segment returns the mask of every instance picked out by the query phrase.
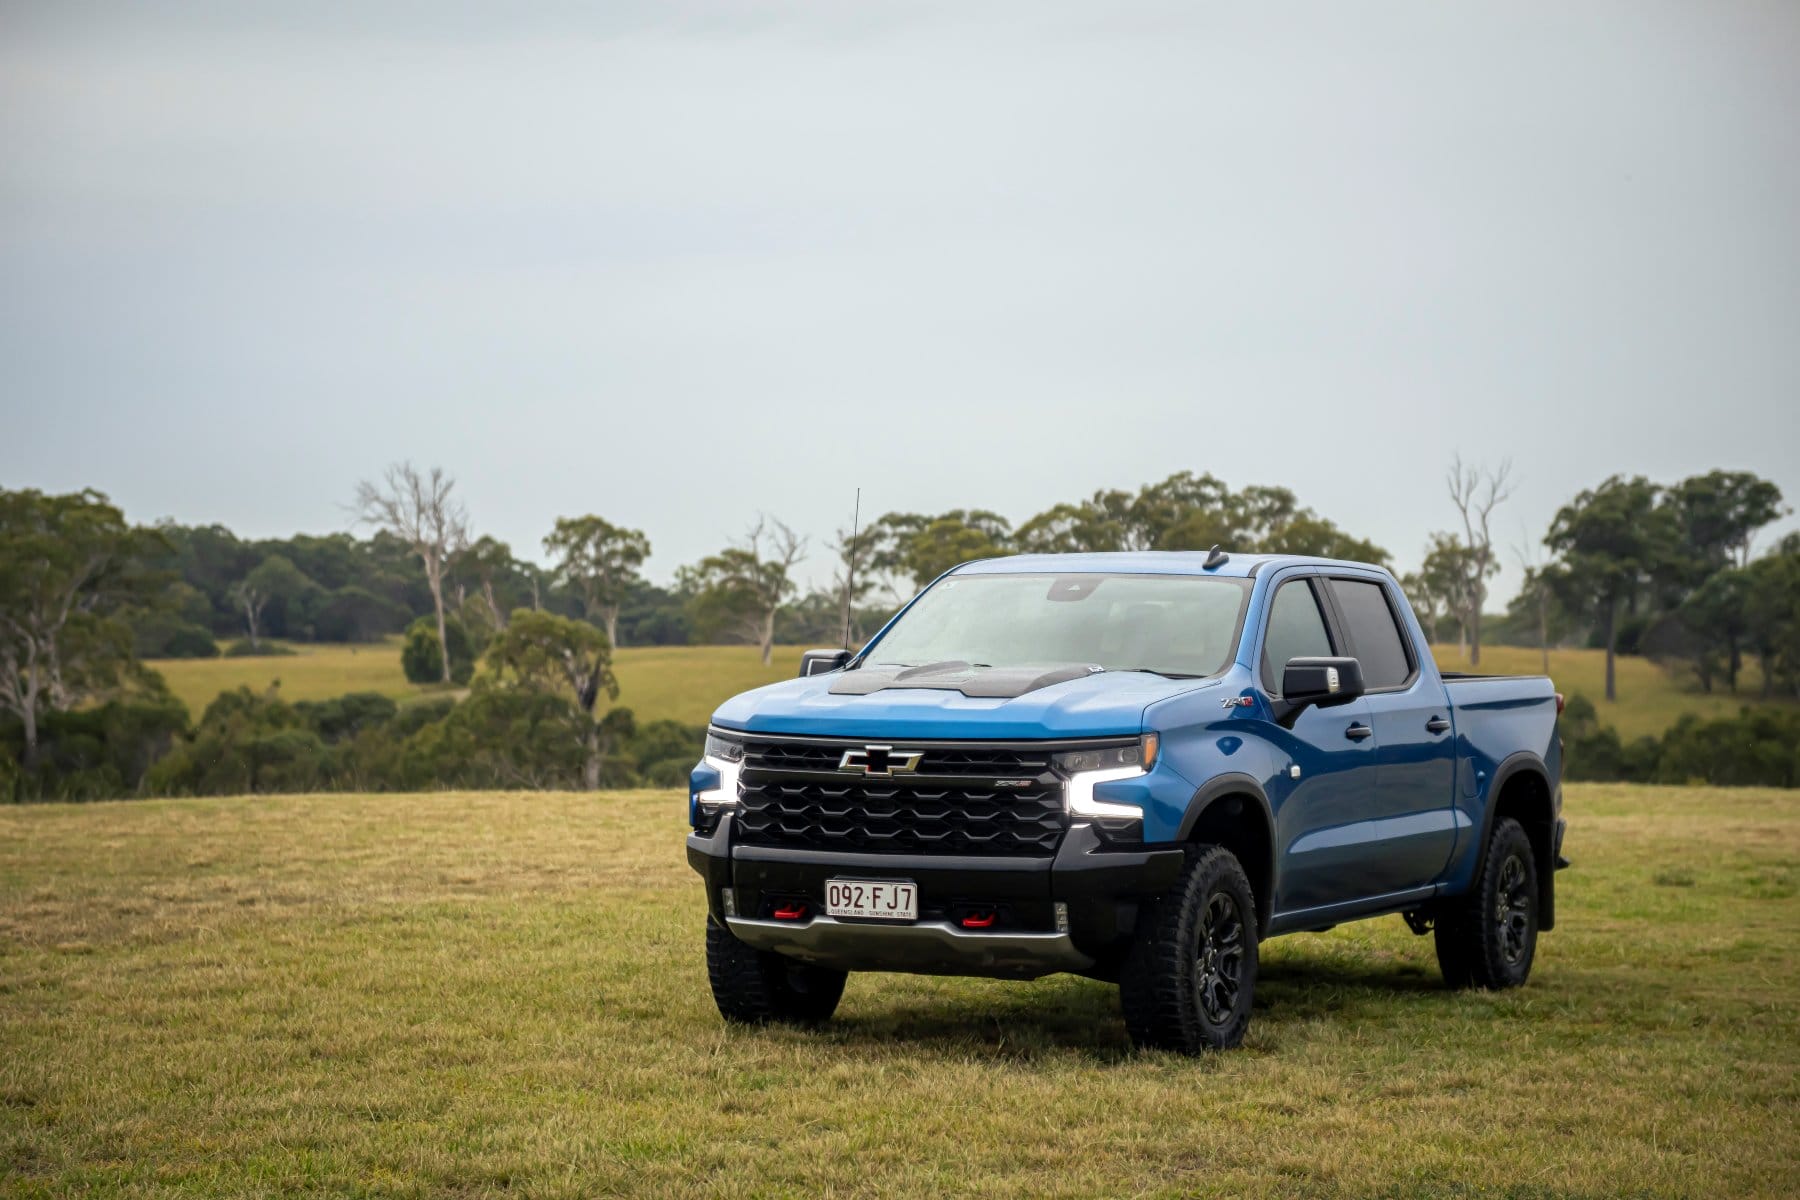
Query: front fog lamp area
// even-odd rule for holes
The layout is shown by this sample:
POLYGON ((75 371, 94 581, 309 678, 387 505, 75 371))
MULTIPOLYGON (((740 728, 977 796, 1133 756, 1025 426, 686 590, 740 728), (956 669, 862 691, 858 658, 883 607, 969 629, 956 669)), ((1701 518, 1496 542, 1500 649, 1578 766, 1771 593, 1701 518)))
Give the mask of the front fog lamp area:
POLYGON ((1159 746, 1158 734, 1146 734, 1135 745, 1069 752, 1055 756, 1056 767, 1068 776, 1065 792, 1067 810, 1072 816, 1089 820, 1107 834, 1115 836, 1136 836, 1141 833, 1142 811, 1138 806, 1099 800, 1093 792, 1098 784, 1143 776, 1154 764, 1159 746))
POLYGON ((716 829, 723 813, 738 804, 739 779, 742 768, 743 744, 709 733, 706 740, 702 763, 717 773, 719 782, 713 787, 693 793, 694 827, 697 832, 710 833, 716 829))

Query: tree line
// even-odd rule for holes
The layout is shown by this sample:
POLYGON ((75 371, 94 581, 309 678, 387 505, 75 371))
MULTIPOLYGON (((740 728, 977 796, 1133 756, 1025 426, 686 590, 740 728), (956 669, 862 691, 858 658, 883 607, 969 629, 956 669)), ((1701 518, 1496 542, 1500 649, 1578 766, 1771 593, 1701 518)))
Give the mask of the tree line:
MULTIPOLYGON (((759 516, 735 542, 677 571, 668 587, 644 579, 649 536, 594 515, 557 518, 542 540, 544 565, 475 530, 448 473, 401 463, 355 489, 356 532, 246 542, 222 527, 134 526, 102 494, 0 490, 0 778, 33 793, 58 791, 57 772, 85 772, 119 791, 203 787, 200 776, 160 761, 191 763, 203 740, 215 760, 226 742, 294 752, 320 780, 502 784, 535 776, 483 739, 542 746, 530 733, 554 714, 569 737, 567 783, 637 781, 621 764, 660 761, 626 750, 629 715, 596 720, 598 698, 617 696, 610 655, 618 645, 732 641, 757 645, 767 663, 773 644, 861 642, 909 595, 958 562, 1000 554, 1140 550, 1280 551, 1389 564, 1387 550, 1340 528, 1279 485, 1230 486, 1210 474, 1182 472, 1135 490, 1102 490, 1014 523, 995 511, 889 512, 826 543, 831 580, 802 594, 796 569, 810 554, 809 540, 775 516, 759 516), (190 723, 146 661, 165 656, 279 652, 282 640, 371 641, 397 633, 408 678, 471 688, 462 704, 357 723, 356 738, 380 728, 411 745, 408 770, 384 775, 366 755, 347 767, 340 729, 272 698, 236 699, 190 723), (62 765, 45 773, 41 732, 53 728, 62 765)), ((1474 467, 1454 461, 1446 486, 1462 529, 1433 535, 1418 570, 1402 579, 1430 633, 1461 639, 1475 664, 1488 634, 1550 646, 1584 638, 1606 649, 1609 700, 1616 652, 1649 652, 1712 687, 1735 688, 1745 658, 1758 659, 1764 694, 1800 695, 1800 536, 1755 555, 1756 534, 1784 512, 1779 489, 1749 473, 1717 471, 1665 485, 1618 475, 1578 494, 1560 509, 1533 553, 1515 546, 1527 583, 1505 614, 1483 616, 1488 582, 1499 569, 1492 518, 1512 492, 1510 466, 1474 467)), ((365 696, 358 712, 387 711, 365 696)))

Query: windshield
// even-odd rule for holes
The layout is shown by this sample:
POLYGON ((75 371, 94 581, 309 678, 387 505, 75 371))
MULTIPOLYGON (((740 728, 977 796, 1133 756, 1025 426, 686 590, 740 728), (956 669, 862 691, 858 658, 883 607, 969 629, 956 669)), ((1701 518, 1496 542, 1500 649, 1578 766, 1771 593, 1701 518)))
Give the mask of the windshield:
POLYGON ((917 600, 867 654, 866 664, 915 666, 951 660, 996 667, 1092 664, 1111 670, 1148 670, 1173 676, 1196 677, 1218 674, 1230 664, 1251 580, 1199 576, 1086 574, 996 574, 952 576, 938 583, 917 600))

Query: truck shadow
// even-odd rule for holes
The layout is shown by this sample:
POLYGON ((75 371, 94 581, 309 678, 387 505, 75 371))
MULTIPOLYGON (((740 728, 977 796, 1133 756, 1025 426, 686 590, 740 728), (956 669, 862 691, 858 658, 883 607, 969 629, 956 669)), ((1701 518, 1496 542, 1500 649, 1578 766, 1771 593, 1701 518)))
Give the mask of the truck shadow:
MULTIPOLYGON (((957 983, 933 983, 927 996, 910 989, 876 999, 854 985, 827 1031, 836 1043, 861 1049, 985 1056, 1008 1062, 1077 1053, 1100 1063, 1121 1063, 1137 1058, 1127 1039, 1115 986, 1072 976, 1055 976, 1030 985, 981 983, 975 995, 957 983)), ((1269 1053, 1307 1039, 1314 1023, 1338 1021, 1397 1026, 1415 1023, 1422 1005, 1448 1004, 1455 993, 1444 987, 1436 972, 1411 963, 1357 963, 1326 956, 1288 956, 1264 966, 1259 977, 1252 1027, 1252 1052, 1269 1053)))

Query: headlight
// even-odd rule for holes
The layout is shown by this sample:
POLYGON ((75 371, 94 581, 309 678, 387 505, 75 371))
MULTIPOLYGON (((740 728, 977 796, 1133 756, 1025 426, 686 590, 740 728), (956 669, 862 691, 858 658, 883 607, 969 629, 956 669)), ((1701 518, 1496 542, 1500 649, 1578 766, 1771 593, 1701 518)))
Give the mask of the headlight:
POLYGON ((703 753, 704 757, 730 763, 741 762, 744 752, 743 743, 709 731, 706 737, 703 753))
POLYGON ((744 753, 743 743, 709 731, 706 738, 702 763, 718 774, 716 786, 692 793, 692 823, 697 832, 709 833, 716 829, 722 813, 739 803, 739 783, 744 753))
POLYGON ((1099 771, 1113 771, 1128 768, 1136 768, 1147 771, 1153 766, 1159 749, 1159 734, 1150 733, 1142 736, 1136 744, 1098 749, 1071 751, 1053 756, 1053 761, 1057 770, 1068 776, 1099 771))
POLYGON ((1141 807, 1096 799, 1093 789, 1098 784, 1143 776, 1154 765, 1159 747, 1158 734, 1145 734, 1135 745, 1068 752, 1054 757, 1055 766, 1068 777, 1065 792, 1067 810, 1071 815, 1087 819, 1109 836, 1133 838, 1141 835, 1143 813, 1141 807))

